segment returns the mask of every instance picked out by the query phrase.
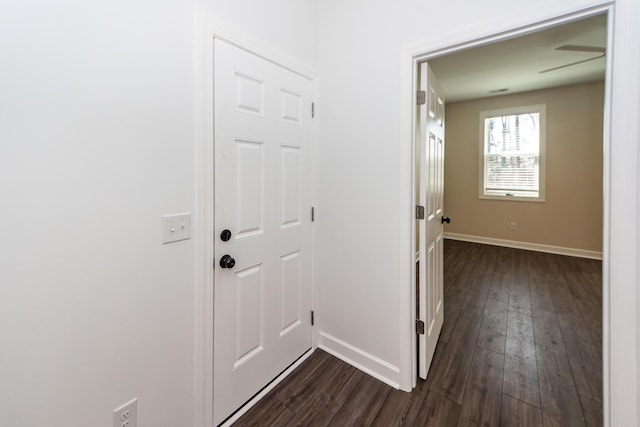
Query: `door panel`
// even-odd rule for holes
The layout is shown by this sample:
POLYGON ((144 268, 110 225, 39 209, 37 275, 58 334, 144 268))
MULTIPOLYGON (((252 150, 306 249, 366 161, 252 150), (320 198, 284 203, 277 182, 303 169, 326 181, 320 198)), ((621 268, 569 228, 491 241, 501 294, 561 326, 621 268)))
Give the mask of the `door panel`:
POLYGON ((214 423, 219 424, 311 347, 311 223, 310 219, 311 195, 311 134, 310 130, 311 82, 266 60, 217 39, 214 43, 214 144, 215 170, 214 179, 215 221, 214 328, 214 423), (235 266, 224 269, 218 262, 225 254, 235 259, 235 266), (226 242, 219 237, 224 228, 230 230, 233 236, 226 242))
POLYGON ((234 198, 236 205, 235 209, 236 215, 237 232, 236 236, 239 238, 262 233, 264 221, 263 199, 263 183, 264 179, 263 172, 263 142, 242 140, 235 139, 235 187, 236 193, 234 198))
POLYGON ((264 97, 263 82, 259 80, 237 73, 235 73, 235 84, 236 88, 235 95, 235 105, 237 111, 260 116, 263 116, 264 102, 264 97))
POLYGON ((263 349, 263 335, 262 330, 264 309, 263 288, 263 281, 261 264, 235 273, 235 310, 236 314, 235 325, 235 356, 234 369, 249 360, 255 355, 263 349))
POLYGON ((426 103, 420 106, 419 115, 419 143, 418 147, 419 165, 419 204, 425 207, 425 219, 420 221, 418 226, 420 258, 419 267, 419 285, 418 318, 425 323, 425 333, 419 336, 419 377, 426 379, 444 319, 443 292, 443 229, 441 220, 443 215, 444 163, 444 97, 442 89, 427 64, 423 63, 420 67, 420 89, 426 92, 426 103))
POLYGON ((281 226, 284 227, 299 225, 301 220, 301 213, 302 209, 301 202, 301 165, 302 155, 300 147, 281 146, 281 163, 282 167, 281 174, 281 191, 282 197, 281 214, 281 226))
POLYGON ((300 95, 284 89, 281 90, 282 108, 282 118, 293 123, 300 124, 301 119, 302 101, 302 96, 300 95))
POLYGON ((301 323, 301 307, 300 303, 301 289, 301 256, 299 250, 281 257, 281 273, 282 286, 281 293, 282 297, 281 306, 281 326, 280 337, 294 329, 301 323))

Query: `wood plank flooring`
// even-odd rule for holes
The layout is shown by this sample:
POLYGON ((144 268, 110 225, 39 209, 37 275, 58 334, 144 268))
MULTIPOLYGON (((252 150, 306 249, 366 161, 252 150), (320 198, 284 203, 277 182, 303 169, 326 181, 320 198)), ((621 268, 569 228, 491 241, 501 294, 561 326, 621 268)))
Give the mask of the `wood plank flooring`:
POLYGON ((602 426, 602 329, 601 262, 549 254, 447 240, 445 244, 445 321, 429 376, 410 393, 395 390, 321 350, 317 350, 303 364, 236 422, 234 426, 536 426, 602 426))

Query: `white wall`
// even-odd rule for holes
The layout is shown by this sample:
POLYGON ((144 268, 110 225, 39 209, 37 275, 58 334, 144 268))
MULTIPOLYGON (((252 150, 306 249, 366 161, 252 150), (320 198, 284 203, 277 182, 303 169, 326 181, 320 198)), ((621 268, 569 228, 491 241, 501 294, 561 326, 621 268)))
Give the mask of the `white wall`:
MULTIPOLYGON (((594 0, 512 2, 508 0, 429 2, 410 0, 351 1, 327 0, 319 3, 320 26, 319 47, 320 179, 319 197, 321 229, 319 245, 319 263, 321 344, 347 353, 360 355, 363 364, 391 382, 407 383, 406 374, 410 369, 410 355, 401 333, 410 323, 401 323, 412 303, 400 289, 411 285, 410 273, 411 179, 411 146, 402 138, 408 134, 405 102, 409 102, 409 95, 401 85, 403 50, 419 44, 442 48, 559 16, 600 3, 594 0), (347 350, 339 341, 352 344, 347 350), (399 368, 397 376, 389 367, 399 368)), ((630 249, 624 257, 637 257, 638 234, 633 225, 638 223, 636 202, 623 206, 622 199, 626 193, 633 202, 636 192, 634 167, 638 137, 637 125, 628 118, 621 122, 628 130, 611 156, 621 162, 626 148, 631 155, 618 170, 627 180, 615 176, 611 197, 620 197, 615 211, 634 232, 626 235, 616 231, 612 244, 630 249)), ((637 32, 631 21, 639 15, 634 0, 618 0, 628 15, 619 20, 619 31, 631 40, 616 42, 627 57, 628 67, 618 56, 620 77, 617 84, 631 83, 635 98, 625 116, 638 116, 637 85, 631 76, 639 74, 637 32)), ((636 317, 627 303, 627 311, 616 320, 616 337, 636 343, 636 317)), ((638 399, 636 381, 618 390, 627 393, 625 403, 618 408, 621 420, 633 420, 637 415, 632 404, 638 399)), ((636 304, 637 271, 625 266, 619 280, 625 284, 617 298, 626 295, 636 304)), ((637 353, 633 350, 622 365, 636 376, 637 353)), ((626 102, 619 87, 614 103, 621 111, 626 102)), ((612 360, 621 362, 622 347, 616 347, 612 360)), ((610 264, 622 269, 620 259, 610 264)), ((612 399, 621 397, 615 388, 612 399)))
POLYGON ((230 31, 237 38, 250 43, 256 47, 265 49, 271 54, 278 54, 281 58, 295 61, 299 67, 315 70, 317 63, 317 4, 317 0, 271 0, 267 1, 251 0, 195 0, 197 4, 197 12, 204 17, 219 30, 230 31))
POLYGON ((153 0, 95 2, 6 0, 0 6, 0 219, 0 424, 21 427, 77 426, 111 427, 111 410, 137 395, 140 426, 193 426, 194 371, 194 240, 160 246, 160 214, 194 210, 194 46, 196 11, 208 14, 259 39, 301 62, 316 65, 316 0, 264 2, 153 0))

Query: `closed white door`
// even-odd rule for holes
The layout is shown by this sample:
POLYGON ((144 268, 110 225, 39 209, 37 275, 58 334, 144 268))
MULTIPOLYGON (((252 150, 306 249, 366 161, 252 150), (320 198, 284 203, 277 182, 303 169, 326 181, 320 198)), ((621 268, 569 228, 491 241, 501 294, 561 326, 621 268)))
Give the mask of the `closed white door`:
POLYGON ((312 157, 310 128, 311 112, 311 81, 248 52, 217 39, 214 44, 215 225, 214 358, 214 423, 219 424, 311 347, 311 175, 312 157))
POLYGON ((419 151, 420 160, 419 203, 425 210, 424 219, 419 221, 419 309, 418 316, 424 323, 424 333, 419 336, 419 377, 426 379, 442 327, 444 318, 443 291, 443 220, 449 220, 443 216, 444 162, 444 93, 427 63, 422 63, 420 67, 420 90, 425 92, 426 98, 425 103, 419 107, 419 151))

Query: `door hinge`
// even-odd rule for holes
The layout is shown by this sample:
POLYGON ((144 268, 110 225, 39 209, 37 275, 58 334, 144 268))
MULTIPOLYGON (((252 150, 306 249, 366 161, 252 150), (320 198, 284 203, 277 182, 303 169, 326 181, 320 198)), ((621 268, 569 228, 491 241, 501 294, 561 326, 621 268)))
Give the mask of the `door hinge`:
POLYGON ((426 104, 426 91, 417 91, 417 105, 422 105, 426 104))
POLYGON ((420 205, 416 205, 416 215, 415 213, 416 219, 425 219, 425 207, 420 205))
POLYGON ((315 220, 315 207, 311 207, 311 221, 314 222, 315 220))
POLYGON ((313 101, 311 104, 311 117, 314 118, 315 116, 315 104, 313 101))
POLYGON ((314 311, 311 311, 311 325, 313 326, 315 322, 314 315, 314 311))
POLYGON ((424 321, 420 320, 416 320, 416 333, 420 335, 424 335, 425 333, 425 325, 424 321))

